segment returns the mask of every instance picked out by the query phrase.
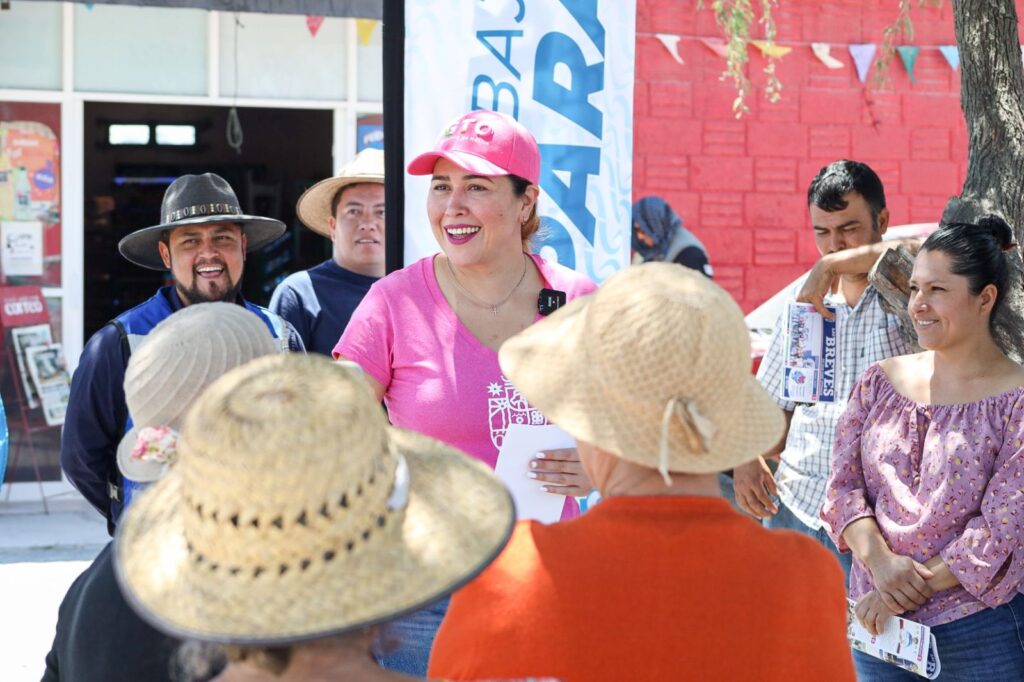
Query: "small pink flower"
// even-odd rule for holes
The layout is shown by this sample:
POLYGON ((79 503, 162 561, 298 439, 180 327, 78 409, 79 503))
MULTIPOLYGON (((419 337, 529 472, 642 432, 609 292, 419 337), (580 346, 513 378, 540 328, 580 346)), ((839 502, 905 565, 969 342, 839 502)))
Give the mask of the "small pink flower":
POLYGON ((137 460, 164 463, 173 462, 177 456, 177 450, 178 432, 166 426, 145 427, 139 431, 135 445, 130 453, 130 457, 137 460))

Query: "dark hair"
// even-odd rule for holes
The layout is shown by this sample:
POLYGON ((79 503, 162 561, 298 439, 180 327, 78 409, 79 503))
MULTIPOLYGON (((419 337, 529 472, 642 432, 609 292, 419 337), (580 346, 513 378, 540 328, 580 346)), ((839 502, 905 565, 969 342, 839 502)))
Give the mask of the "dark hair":
MULTIPOLYGON (((521 235, 524 248, 527 248, 531 239, 537 232, 540 226, 540 220, 537 211, 537 202, 535 202, 528 218, 521 228, 521 235)), ((534 184, 527 179, 514 175, 509 175, 516 196, 523 196, 529 186, 534 184)))
POLYGON ((1011 274, 1006 251, 1014 245, 1013 229, 998 215, 986 215, 975 223, 950 223, 940 226, 924 242, 920 249, 946 254, 950 258, 952 274, 967 277, 970 294, 976 296, 989 284, 996 286, 997 294, 989 320, 990 330, 994 330, 994 322, 997 311, 1007 292, 1011 274))
POLYGON ((360 185, 373 184, 380 184, 383 188, 383 183, 371 182, 355 182, 343 186, 337 190, 332 198, 330 206, 331 211, 330 215, 336 218, 336 210, 341 200, 343 194, 346 190, 360 185))
POLYGON ((864 198, 870 210, 873 228, 878 230, 878 219, 881 212, 886 206, 886 202, 883 184, 877 174, 867 165, 858 161, 838 160, 821 169, 811 182, 808 191, 808 203, 828 212, 840 211, 846 208, 849 202, 843 198, 848 193, 855 192, 864 198))

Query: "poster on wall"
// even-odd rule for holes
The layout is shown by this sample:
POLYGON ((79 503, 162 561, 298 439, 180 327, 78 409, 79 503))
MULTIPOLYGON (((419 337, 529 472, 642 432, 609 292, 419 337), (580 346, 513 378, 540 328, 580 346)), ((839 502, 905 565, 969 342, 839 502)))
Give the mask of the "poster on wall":
POLYGON ((63 425, 70 392, 71 378, 66 366, 61 344, 49 344, 26 348, 25 360, 41 404, 45 420, 48 425, 63 425))
MULTIPOLYGON (((431 147, 443 127, 468 110, 489 109, 512 115, 534 134, 542 151, 539 212, 543 226, 533 248, 543 256, 585 273, 598 283, 628 264, 630 247, 635 29, 636 0, 594 0, 585 4, 558 0, 481 0, 470 5, 461 0, 406 0, 405 75, 405 162, 431 147)), ((438 250, 423 209, 429 186, 429 176, 405 176, 405 263, 410 263, 438 250)))
MULTIPOLYGON (((61 211, 60 132, 60 105, 43 103, 0 102, 0 223, 39 223, 40 230, 41 265, 37 268, 33 261, 31 271, 9 272, 5 269, 9 262, 0 262, 0 274, 10 283, 10 277, 19 278, 20 282, 60 287, 60 267, 61 245, 60 231, 61 211)), ((28 246, 30 241, 19 241, 16 246, 28 246)), ((22 267, 29 267, 29 261, 19 260, 22 267)))
POLYGON ((6 276, 43 276, 43 224, 39 221, 1 221, 0 226, 0 271, 6 276))

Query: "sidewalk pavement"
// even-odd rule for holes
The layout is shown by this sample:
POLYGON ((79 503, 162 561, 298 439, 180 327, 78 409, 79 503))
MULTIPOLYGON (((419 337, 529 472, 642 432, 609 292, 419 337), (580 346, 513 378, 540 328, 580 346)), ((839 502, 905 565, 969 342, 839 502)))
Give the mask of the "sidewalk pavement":
POLYGON ((110 539, 106 527, 106 521, 83 499, 76 494, 50 497, 47 501, 50 512, 44 513, 41 502, 0 502, 0 563, 40 562, 78 560, 91 560, 110 539))

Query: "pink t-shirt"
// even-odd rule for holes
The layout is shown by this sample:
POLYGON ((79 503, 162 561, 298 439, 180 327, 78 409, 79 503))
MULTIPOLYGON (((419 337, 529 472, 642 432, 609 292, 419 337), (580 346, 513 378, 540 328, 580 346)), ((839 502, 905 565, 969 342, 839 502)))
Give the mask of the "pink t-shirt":
MULTIPOLYGON (((548 420, 525 400, 500 371, 497 352, 481 343, 459 320, 440 290, 433 271, 433 255, 422 259, 376 282, 357 308, 332 354, 355 362, 385 387, 384 401, 393 425, 441 440, 494 467, 506 429, 511 423, 546 424, 548 420)), ((595 290, 595 285, 584 275, 532 255, 547 288, 565 291, 568 301, 595 290)), ((575 500, 567 498, 567 509, 575 517, 575 500)))

